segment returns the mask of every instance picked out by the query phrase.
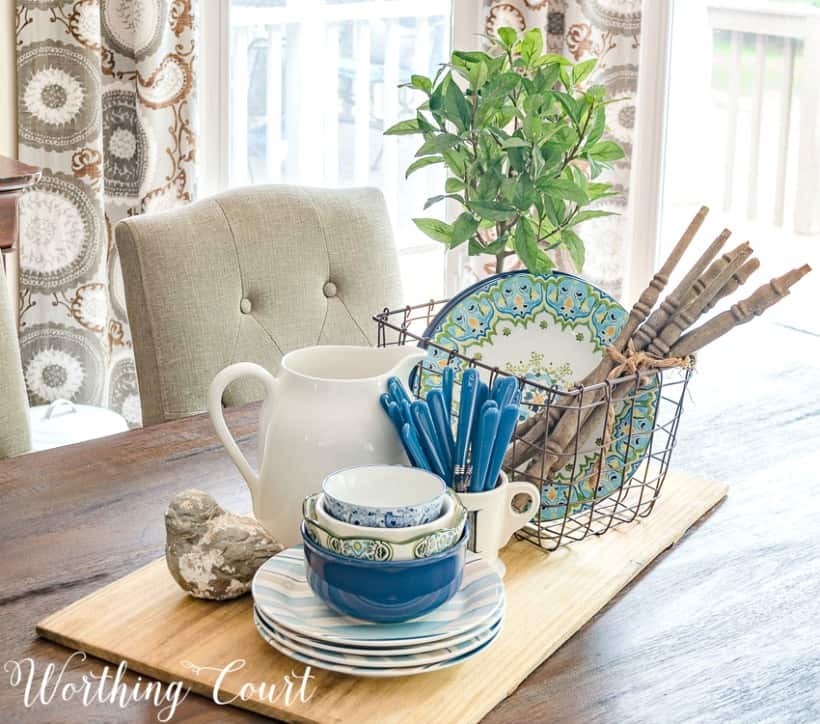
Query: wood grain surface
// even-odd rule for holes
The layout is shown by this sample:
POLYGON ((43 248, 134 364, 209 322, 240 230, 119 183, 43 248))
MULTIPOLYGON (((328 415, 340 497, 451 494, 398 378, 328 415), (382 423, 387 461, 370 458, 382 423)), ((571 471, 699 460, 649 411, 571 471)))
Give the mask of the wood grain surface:
POLYGON ((287 676, 306 668, 275 651, 259 637, 252 620, 252 602, 248 595, 226 605, 200 601, 187 597, 177 586, 161 559, 53 614, 37 625, 38 633, 71 649, 89 652, 116 665, 126 660, 130 668, 168 682, 182 681, 193 690, 211 697, 220 672, 241 657, 246 665, 220 682, 218 698, 274 718, 327 724, 338 722, 413 724, 434 721, 438 724, 470 724, 478 721, 602 607, 661 552, 673 544, 727 493, 725 485, 687 476, 669 474, 662 497, 652 515, 601 537, 594 537, 547 555, 525 542, 513 542, 504 551, 507 614, 502 634, 487 651, 457 667, 410 677, 375 679, 342 676, 314 668, 305 701, 267 700, 271 683, 281 689, 287 676), (239 695, 250 683, 253 693, 246 699, 239 695), (208 669, 193 671, 189 663, 208 669))
MULTIPOLYGON (((681 425, 672 467, 731 484, 731 495, 675 546, 659 558, 484 718, 488 724, 508 722, 820 722, 820 574, 820 335, 761 320, 741 329, 702 352, 681 425)), ((164 538, 162 513, 174 494, 188 487, 204 488, 230 509, 247 513, 251 502, 239 475, 217 442, 205 417, 196 417, 88 443, 0 462, 0 650, 3 660, 33 657, 40 671, 50 662, 63 665, 67 649, 35 636, 37 621, 162 555, 164 538)), ((84 709, 78 701, 24 709, 23 696, 0 666, 0 722, 156 722, 156 709, 146 703, 122 711, 106 706, 84 709)), ((231 708, 218 709, 205 697, 190 696, 175 717, 176 722, 234 722, 259 720, 257 715, 231 708)), ((230 411, 227 418, 252 458, 256 411, 248 408, 230 411)), ((72 681, 85 671, 99 672, 101 664, 93 659, 69 672, 72 681)), ((799 317, 800 308, 789 308, 788 317, 799 317)))
POLYGON ((39 180, 41 173, 41 169, 4 156, 0 156, 0 193, 10 191, 16 191, 32 185, 39 180))

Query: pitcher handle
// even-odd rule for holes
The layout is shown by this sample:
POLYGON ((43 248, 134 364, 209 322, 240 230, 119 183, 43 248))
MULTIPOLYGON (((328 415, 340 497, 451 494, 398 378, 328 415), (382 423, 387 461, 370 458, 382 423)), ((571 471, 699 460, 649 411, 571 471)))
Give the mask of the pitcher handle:
MULTIPOLYGON (((266 392, 264 405, 274 397, 276 389, 276 380, 266 369, 254 363, 237 363, 227 367, 217 374, 210 385, 208 393, 208 411, 216 433, 230 457, 248 484, 254 503, 257 499, 260 486, 258 473, 253 470, 233 437, 225 422, 222 405, 223 392, 229 384, 243 377, 254 377, 263 383, 266 392)), ((261 429, 259 434, 265 434, 265 430, 261 429)), ((263 461, 259 460, 259 466, 263 466, 263 461)))
POLYGON ((535 485, 528 482, 520 481, 508 483, 506 492, 507 498, 505 505, 507 516, 507 522, 508 528, 504 535, 505 543, 513 534, 519 530, 537 513, 540 502, 540 494, 538 489, 535 485), (521 494, 526 495, 530 500, 530 505, 526 511, 518 512, 512 508, 512 502, 515 496, 521 494))

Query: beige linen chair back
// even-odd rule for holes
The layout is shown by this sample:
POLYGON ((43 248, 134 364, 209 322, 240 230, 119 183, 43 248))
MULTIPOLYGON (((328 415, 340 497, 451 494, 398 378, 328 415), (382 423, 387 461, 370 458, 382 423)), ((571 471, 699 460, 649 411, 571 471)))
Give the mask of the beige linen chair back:
POLYGON ((28 403, 22 369, 17 330, 15 310, 10 298, 2 263, 0 261, 0 459, 24 453, 30 449, 30 436, 28 414, 28 403))
MULTIPOLYGON (((386 207, 380 191, 373 189, 323 190, 284 186, 257 186, 232 190, 173 211, 130 218, 118 223, 115 234, 121 262, 142 404, 143 424, 147 425, 204 411, 209 383, 222 368, 234 362, 250 360, 274 372, 282 355, 293 349, 316 344, 375 344, 376 330, 371 314, 402 303, 398 262, 386 207)), ((261 388, 250 382, 232 385, 223 397, 226 405, 241 404, 262 396, 261 388)))

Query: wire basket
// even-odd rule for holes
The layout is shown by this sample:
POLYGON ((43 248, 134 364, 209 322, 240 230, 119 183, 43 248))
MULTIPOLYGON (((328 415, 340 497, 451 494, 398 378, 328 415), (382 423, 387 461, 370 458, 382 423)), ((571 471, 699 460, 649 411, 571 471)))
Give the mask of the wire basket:
POLYGON ((441 371, 447 364, 456 368, 456 383, 467 366, 479 369, 483 380, 491 385, 498 375, 516 377, 521 393, 521 416, 508 453, 516 464, 505 461, 504 470, 513 480, 526 480, 539 487, 542 503, 530 522, 516 535, 548 551, 593 535, 599 535, 616 526, 650 515, 662 488, 674 447, 684 394, 693 369, 648 370, 591 386, 562 389, 509 373, 441 346, 422 335, 448 300, 440 300, 394 310, 385 309, 373 317, 378 326, 378 347, 413 344, 438 352, 419 364, 410 381, 416 397, 424 398, 429 390, 440 385, 441 371), (534 422, 567 416, 576 427, 574 440, 547 474, 549 429, 533 438, 534 422))

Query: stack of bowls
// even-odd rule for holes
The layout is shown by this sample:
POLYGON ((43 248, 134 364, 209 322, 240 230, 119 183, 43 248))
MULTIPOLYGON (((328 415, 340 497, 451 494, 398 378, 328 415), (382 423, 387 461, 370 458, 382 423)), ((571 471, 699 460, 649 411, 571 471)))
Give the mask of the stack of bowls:
POLYGON ((338 471, 325 479, 321 493, 305 499, 302 529, 307 580, 313 592, 336 612, 373 622, 394 623, 424 615, 445 603, 458 591, 463 578, 467 538, 465 510, 439 477, 417 468, 393 466, 365 466, 338 471))
POLYGON ((253 580, 254 620, 258 632, 273 648, 297 661, 336 672, 371 677, 408 676, 456 665, 482 652, 498 638, 505 618, 504 584, 498 574, 482 557, 467 551, 468 528, 465 509, 437 476, 413 467, 369 466, 338 471, 324 481, 322 492, 305 499, 301 529, 304 544, 275 555, 259 568, 253 580))

